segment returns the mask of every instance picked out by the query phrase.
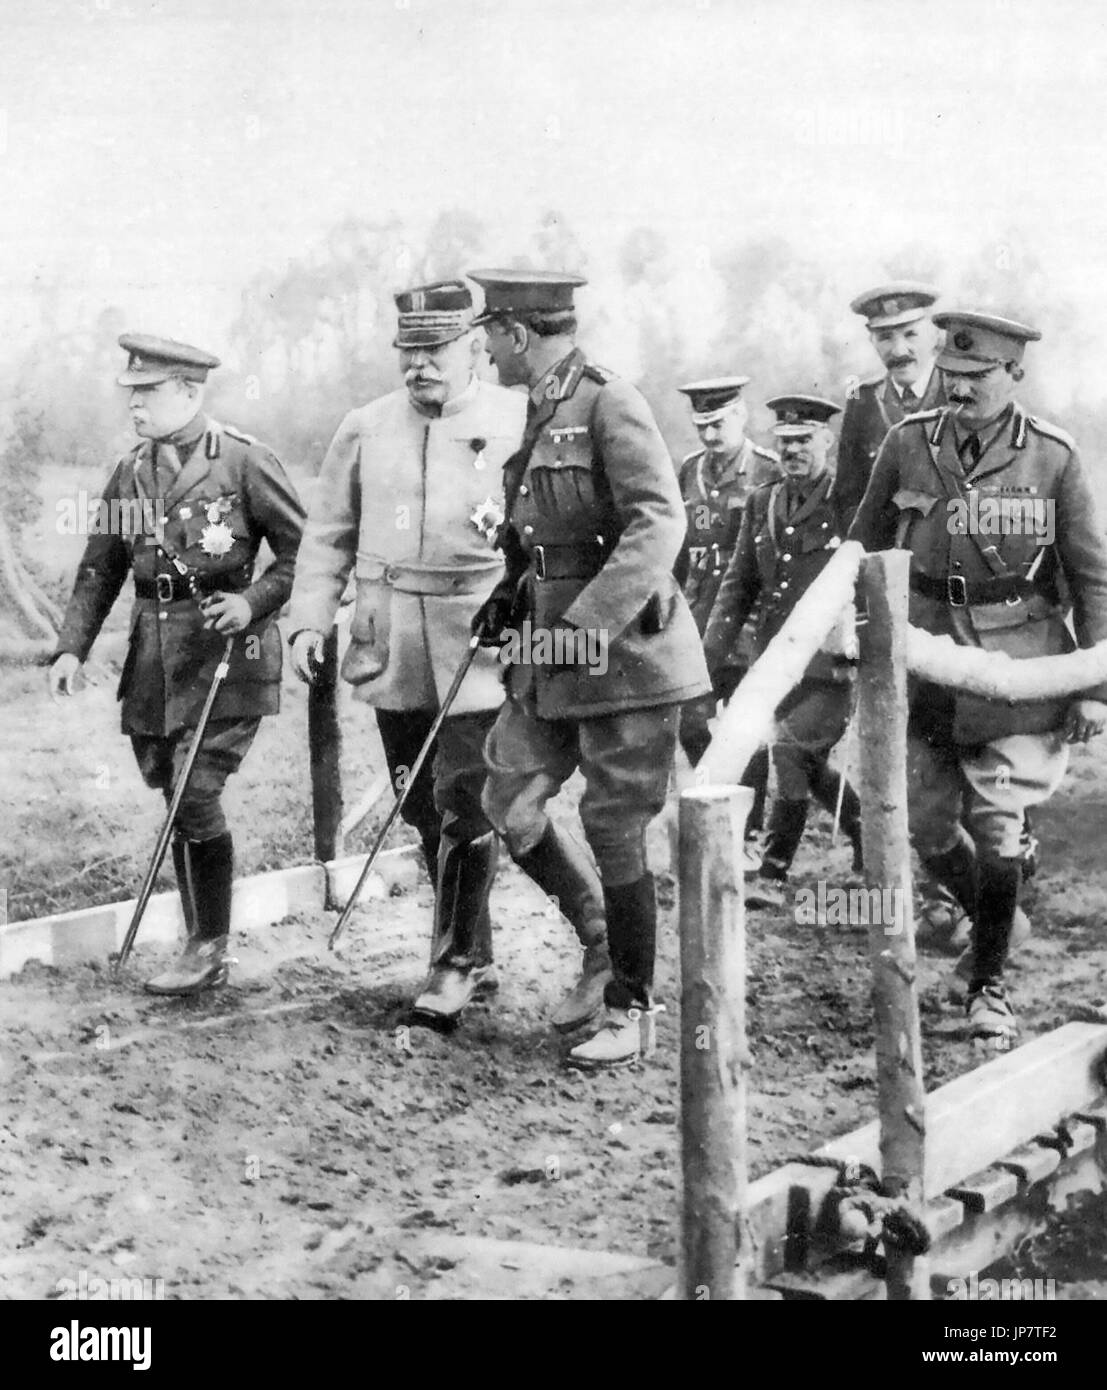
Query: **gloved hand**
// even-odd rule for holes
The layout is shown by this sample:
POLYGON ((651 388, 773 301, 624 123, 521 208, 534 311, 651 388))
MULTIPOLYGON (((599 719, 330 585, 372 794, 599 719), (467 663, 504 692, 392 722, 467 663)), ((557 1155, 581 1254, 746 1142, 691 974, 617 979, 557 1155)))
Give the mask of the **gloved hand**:
POLYGON ((502 643, 505 631, 510 621, 512 604, 511 600, 505 595, 493 593, 481 606, 474 615, 471 624, 472 635, 478 637, 482 647, 499 647, 502 643))
POLYGON ((294 635, 291 646, 291 661, 293 669, 298 678, 306 683, 312 683, 323 662, 324 634, 310 629, 304 629, 294 635))

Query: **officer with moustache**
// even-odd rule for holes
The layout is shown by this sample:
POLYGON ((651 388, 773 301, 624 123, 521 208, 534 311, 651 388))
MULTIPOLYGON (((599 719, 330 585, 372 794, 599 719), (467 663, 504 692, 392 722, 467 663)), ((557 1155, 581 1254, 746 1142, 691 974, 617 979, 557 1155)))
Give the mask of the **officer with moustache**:
MULTIPOLYGON (((1075 646, 1066 621, 1069 608, 1080 647, 1107 639, 1107 551, 1086 473, 1072 437, 1027 411, 1014 398, 1026 345, 1042 336, 1031 326, 989 313, 953 311, 934 316, 947 338, 938 359, 949 404, 911 416, 891 428, 850 533, 870 550, 903 547, 912 552, 910 621, 924 630, 1018 659, 1059 654, 1075 646), (972 523, 974 495, 992 511, 1004 501, 1027 499, 1054 519, 1048 531, 1018 526, 996 536, 972 523)), ((911 837, 929 870, 955 894, 973 921, 968 1014, 971 1036, 999 1049, 1010 1047, 1019 1030, 1002 977, 1018 908, 1022 872, 1021 840, 1025 809, 1046 800, 1061 782, 1071 745, 1099 734, 1107 720, 1107 688, 1092 689, 1065 701, 987 701, 915 680, 910 689, 907 761, 911 837)))
MULTIPOLYGON (((302 679, 311 680, 351 571, 358 593, 341 675, 373 710, 396 793, 424 744, 447 690, 468 652, 472 614, 503 574, 503 561, 493 542, 502 513, 502 468, 521 440, 526 404, 521 397, 477 378, 482 339, 473 322, 471 291, 462 281, 450 280, 413 287, 395 296, 399 322, 394 340, 403 386, 345 415, 326 454, 310 510, 291 599, 292 661, 302 679)), ((481 808, 484 741, 503 699, 500 668, 492 652, 479 652, 436 738, 432 761, 424 764, 402 812, 419 836, 436 893, 429 975, 414 1002, 414 1017, 438 1025, 452 1023, 472 1001, 496 989, 488 898, 498 858, 497 838, 481 808)))
POLYGON ((684 509, 671 460, 644 398, 631 386, 593 363, 575 343, 574 292, 584 278, 564 273, 481 269, 470 276, 484 288, 487 349, 503 385, 528 388, 528 419, 523 445, 506 469, 503 540, 508 572, 473 624, 484 641, 497 644, 522 630, 549 636, 553 659, 513 660, 507 669, 508 696, 485 746, 489 772, 483 804, 516 861, 590 940, 584 968, 596 987, 588 1000, 607 1007, 597 1033, 570 1051, 569 1065, 594 1070, 630 1065, 651 1048, 657 902, 645 850, 645 829, 664 804, 677 741, 680 706, 710 689, 697 629, 673 572, 685 535, 684 509), (578 767, 585 781, 579 812, 598 870, 546 813, 546 804, 578 767), (581 660, 595 640, 603 644, 603 662, 581 660))
POLYGON ((849 394, 843 416, 837 453, 836 488, 847 523, 851 521, 865 491, 878 451, 889 429, 907 415, 946 403, 940 374, 934 366, 939 334, 929 314, 940 292, 929 285, 904 279, 866 291, 851 302, 850 308, 865 320, 870 342, 884 370, 860 382, 849 394))
MULTIPOLYGON (((778 417, 774 432, 780 442, 782 479, 758 488, 747 502, 737 545, 719 590, 705 634, 704 647, 713 677, 730 663, 749 616, 757 610, 754 655, 761 656, 798 602, 839 547, 844 529, 829 462, 834 438, 828 423, 840 409, 831 402, 805 395, 788 395, 766 402, 778 417)), ((855 791, 828 766, 829 755, 847 728, 851 708, 852 666, 842 657, 819 651, 776 713, 777 727, 771 755, 777 782, 760 873, 746 890, 749 906, 781 906, 784 897, 779 885, 786 879, 803 834, 811 794, 834 816, 841 796, 841 823, 854 850, 854 869, 861 869, 860 803, 855 791)))
POLYGON ((133 507, 142 524, 131 532, 95 534, 88 542, 62 626, 49 678, 52 696, 73 694, 75 677, 131 571, 135 590, 128 651, 119 685, 123 732, 129 735, 144 780, 170 800, 228 635, 236 638, 226 680, 219 691, 177 819, 172 851, 189 941, 174 967, 147 982, 149 992, 167 995, 191 994, 226 982, 234 847, 221 804, 222 789, 252 744, 262 717, 278 713, 282 651, 275 617, 288 598, 304 515, 294 487, 273 452, 250 436, 210 418, 203 410, 205 381, 220 359, 184 343, 129 333, 118 340, 130 357, 119 384, 129 389, 131 420, 141 442, 118 462, 104 490, 104 501, 133 507), (263 539, 275 557, 267 569, 255 575, 256 558, 263 539))
MULTIPOLYGON (((679 479, 687 517, 686 543, 677 566, 685 594, 701 637, 735 546, 749 490, 779 475, 779 458, 747 438, 748 409, 741 393, 750 378, 734 376, 692 382, 676 388, 689 399, 692 418, 703 447, 686 456, 680 466, 679 479)), ((687 703, 682 710, 680 742, 692 766, 696 767, 710 743, 709 721, 714 717, 719 701, 727 702, 752 662, 752 631, 749 625, 731 654, 736 664, 719 672, 710 694, 687 703)), ((743 776, 743 783, 756 791, 747 826, 747 835, 762 830, 768 770, 768 751, 759 749, 743 776)))

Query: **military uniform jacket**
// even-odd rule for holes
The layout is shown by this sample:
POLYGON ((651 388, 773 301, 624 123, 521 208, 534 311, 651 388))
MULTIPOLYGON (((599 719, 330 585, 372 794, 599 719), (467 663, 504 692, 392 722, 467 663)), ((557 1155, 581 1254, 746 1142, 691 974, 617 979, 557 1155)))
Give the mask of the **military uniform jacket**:
POLYGON ((706 451, 701 449, 687 456, 680 467, 680 483, 687 519, 685 552, 677 572, 683 571, 683 590, 700 633, 704 632, 722 579, 737 541, 745 503, 750 490, 778 475, 779 457, 746 439, 737 454, 715 475, 706 451))
MULTIPOLYGON (((843 416, 837 453, 836 492, 847 521, 851 520, 863 496, 881 445, 890 428, 904 419, 906 415, 900 397, 889 375, 880 375, 861 383, 847 401, 843 416)), ((946 400, 940 372, 933 366, 924 395, 916 408, 917 412, 945 406, 946 400)))
POLYGON ((699 634, 673 571, 684 540, 685 515, 675 470, 645 400, 632 385, 591 364, 577 348, 533 387, 525 444, 506 471, 507 520, 502 537, 509 567, 501 592, 515 598, 514 626, 529 618, 533 629, 549 632, 560 619, 605 642, 607 671, 583 664, 567 668, 521 663, 509 669, 509 690, 519 698, 534 697, 539 718, 577 718, 681 702, 710 689, 699 634))
MULTIPOLYGON (((793 608, 841 544, 844 522, 837 500, 833 474, 827 473, 815 482, 797 511, 788 516, 788 487, 783 479, 756 489, 747 503, 735 551, 722 582, 703 642, 712 672, 734 663, 732 650, 750 613, 759 606, 755 634, 755 656, 760 657, 780 630, 793 608)), ((851 670, 849 664, 827 652, 817 652, 808 667, 804 679, 847 681, 851 670)))
MULTIPOLYGON (((130 535, 115 530, 90 537, 58 639, 57 652, 70 652, 84 662, 131 569, 142 584, 180 579, 170 560, 169 549, 210 588, 241 592, 251 607, 253 622, 235 640, 229 673, 213 707, 212 719, 248 718, 278 712, 282 648, 274 617, 288 599, 304 515, 295 489, 274 453, 251 437, 201 416, 168 441, 180 449, 193 443, 192 452, 161 500, 154 470, 155 443, 146 439, 119 461, 101 499, 120 516, 163 508, 164 546, 155 525, 134 526, 130 535), (273 563, 255 578, 255 562, 263 539, 273 553, 273 563)), ((124 733, 171 736, 195 724, 227 639, 204 626, 205 620, 194 599, 136 598, 131 617, 129 646, 119 686, 124 733)))
MULTIPOLYGON (((382 709, 437 709, 469 649, 471 618, 503 574, 503 558, 493 543, 503 516, 503 466, 522 440, 527 397, 473 377, 468 389, 434 416, 418 410, 404 387, 346 415, 326 456, 312 499, 297 568, 290 613, 290 629, 329 632, 351 569, 356 578, 356 604, 341 674, 355 687, 356 697, 382 709)), ((454 714, 497 708, 503 699, 502 669, 494 651, 480 650, 451 707, 454 714)))
MULTIPOLYGON (((1075 647, 1065 619, 1068 600, 1062 597, 1062 585, 1070 595, 1078 645, 1087 647, 1107 637, 1107 546, 1096 519, 1093 498, 1074 442, 1063 430, 1033 417, 1016 404, 974 467, 966 473, 957 451, 951 411, 944 408, 914 415, 890 430, 850 533, 871 551, 898 546, 912 552, 911 623, 925 630, 1017 658, 1059 654, 1075 647), (1052 516, 1053 544, 1039 545, 1030 525, 1013 534, 996 534, 980 520, 974 527, 970 507, 991 510, 1021 501, 1047 505, 1052 516), (1019 593, 999 602, 971 602, 972 588, 985 580, 1019 582, 1019 593), (971 600, 957 603, 919 592, 917 576, 954 590, 952 596, 971 600)), ((1020 703, 985 701, 958 695, 951 735, 958 743, 979 743, 1013 733, 1042 732, 1060 726, 1068 701, 1020 703)), ((930 687, 920 687, 916 699, 935 698, 930 687)), ((1090 698, 1107 699, 1102 690, 1088 693, 1090 698)))

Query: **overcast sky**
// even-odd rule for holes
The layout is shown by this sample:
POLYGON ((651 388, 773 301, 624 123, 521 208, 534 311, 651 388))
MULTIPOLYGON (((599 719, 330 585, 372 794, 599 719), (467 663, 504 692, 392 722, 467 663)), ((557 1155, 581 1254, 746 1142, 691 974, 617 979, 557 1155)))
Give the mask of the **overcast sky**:
POLYGON ((886 255, 913 241, 955 255, 1018 231, 1060 289, 1107 315, 1107 204, 1105 181, 1107 21, 1097 0, 825 0, 541 0, 172 0, 0 0, 0 277, 6 289, 7 352, 16 347, 33 276, 62 277, 67 312, 86 315, 117 302, 142 326, 221 346, 244 282, 261 264, 279 268, 345 213, 426 221, 444 206, 468 208, 492 227, 502 256, 513 254, 543 209, 562 210, 597 264, 632 226, 651 224, 688 258, 757 233, 781 231, 812 255, 840 265, 843 287, 866 287, 886 255))

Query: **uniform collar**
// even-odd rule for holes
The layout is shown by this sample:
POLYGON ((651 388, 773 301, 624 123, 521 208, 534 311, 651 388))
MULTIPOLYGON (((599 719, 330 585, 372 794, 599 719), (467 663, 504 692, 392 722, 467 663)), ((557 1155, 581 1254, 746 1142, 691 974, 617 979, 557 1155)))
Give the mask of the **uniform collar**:
POLYGON ((981 458, 996 441, 1005 433, 1015 417, 1016 409, 1012 401, 996 419, 979 431, 973 431, 961 425, 956 415, 951 411, 950 415, 952 426, 954 443, 959 453, 970 435, 976 433, 980 439, 981 451, 981 458))
POLYGON ((171 445, 182 456, 190 452, 204 434, 208 424, 208 418, 203 411, 198 411, 194 417, 178 430, 169 435, 152 442, 161 445, 171 445))
MULTIPOLYGON (((916 384, 911 387, 920 405, 926 398, 932 387, 935 369, 934 359, 932 357, 925 366, 925 372, 921 373, 916 384)), ((899 385, 889 373, 887 377, 888 384, 901 403, 904 392, 907 388, 899 385)))
POLYGON ((732 456, 726 458, 720 469, 711 462, 711 456, 705 450, 701 462, 703 480, 711 485, 718 487, 731 483, 745 473, 749 456, 750 444, 747 438, 742 443, 732 456))

